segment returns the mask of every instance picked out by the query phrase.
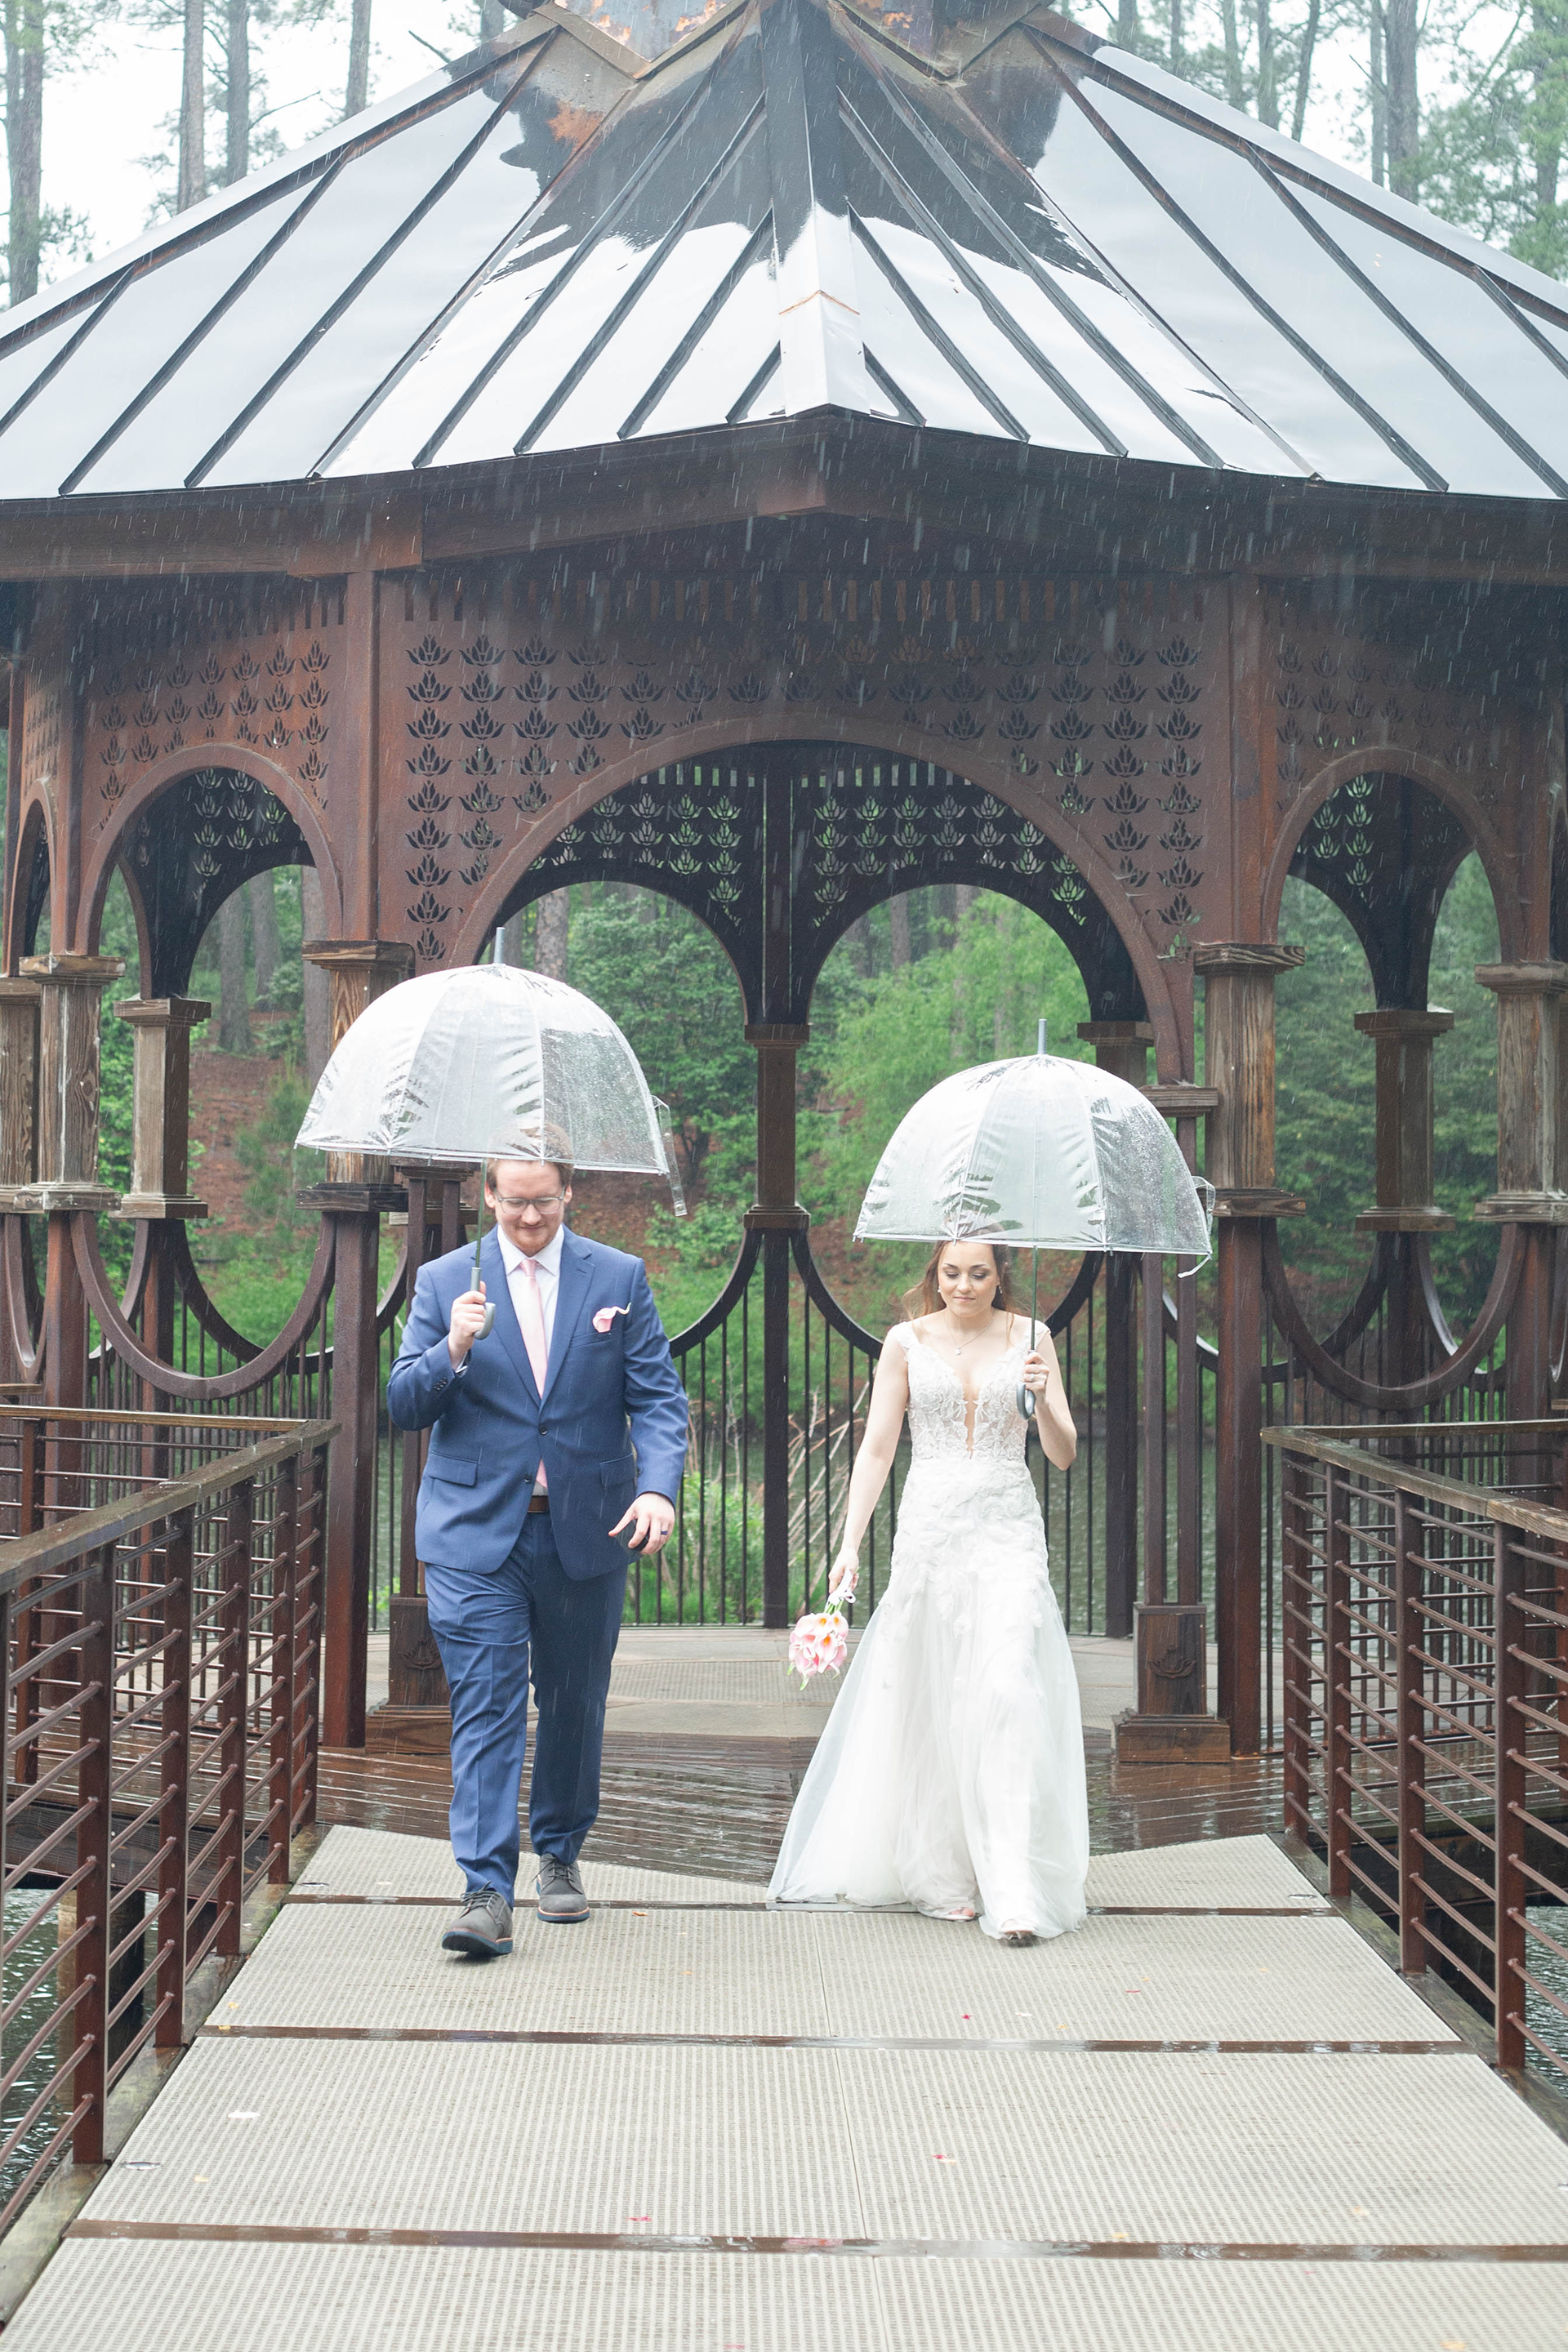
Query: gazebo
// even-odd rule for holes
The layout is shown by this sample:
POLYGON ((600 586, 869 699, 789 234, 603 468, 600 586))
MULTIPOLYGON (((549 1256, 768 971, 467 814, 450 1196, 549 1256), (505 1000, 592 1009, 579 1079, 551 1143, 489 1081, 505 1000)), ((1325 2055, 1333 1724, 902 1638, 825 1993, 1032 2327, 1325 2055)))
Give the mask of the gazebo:
POLYGON ((1552 1395, 1555 1232, 1568 1215, 1568 1134, 1560 1124, 1563 582, 1568 572, 1568 298, 1562 288, 1035 5, 932 17, 835 0, 732 0, 650 62, 549 0, 500 37, 6 316, 0 338, 0 561, 11 609, 0 1116, 0 1376, 57 1402, 331 1411, 344 1426, 329 1502, 326 1739, 363 1740, 369 1557, 401 1546, 394 1703, 431 1696, 409 1508, 417 1460, 378 1428, 380 1370, 404 1285, 459 1229, 457 1188, 430 1171, 335 1163, 314 1192, 321 1244, 298 1313, 260 1351, 223 1323, 191 1257, 185 1120, 193 957, 211 915, 251 875, 295 861, 319 876, 335 1033, 406 973, 475 958, 509 914, 564 883, 609 877, 665 891, 708 923, 733 961, 758 1060, 756 1189, 732 1276, 682 1349, 689 1368, 759 1324, 764 1611, 782 1623, 790 1598, 790 1407, 801 1345, 837 1346, 853 1433, 856 1365, 876 1348, 823 1282, 796 1189, 795 1067, 823 960, 868 908, 934 881, 1005 892, 1054 925, 1083 971, 1097 1055, 1152 1092, 1218 1188, 1216 1345, 1159 1265, 1085 1265, 1058 1318, 1101 1290, 1105 1631, 1179 1622, 1160 1713, 1204 1708, 1194 1619, 1212 1570, 1219 1738, 1245 1755, 1268 1739, 1272 1529, 1258 1437, 1268 1417, 1409 1419, 1456 1410, 1499 1358, 1510 1415, 1537 1416, 1552 1395), (1378 1177, 1369 1281, 1336 1332, 1310 1330, 1283 1269, 1273 1150, 1274 978, 1300 956, 1278 932, 1287 876, 1314 880, 1363 938, 1376 984, 1378 1177), (1433 1292, 1431 941, 1444 888, 1474 849, 1496 898, 1500 1037, 1499 1268, 1476 1327, 1455 1341, 1433 1292), (122 1200, 96 1181, 100 910, 120 871, 141 930, 133 1188, 122 1200), (137 1228, 124 1296, 105 1275, 96 1219, 112 1210, 137 1228), (407 1208, 403 1273, 377 1297, 381 1219, 407 1208))

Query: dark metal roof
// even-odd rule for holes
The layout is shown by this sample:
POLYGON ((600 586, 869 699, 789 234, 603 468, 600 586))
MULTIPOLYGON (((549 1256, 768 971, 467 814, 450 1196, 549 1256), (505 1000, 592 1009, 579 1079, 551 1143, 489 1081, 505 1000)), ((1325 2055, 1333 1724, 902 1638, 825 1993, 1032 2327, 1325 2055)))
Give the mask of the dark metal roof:
POLYGON ((650 68, 552 4, 493 44, 9 315, 0 340, 0 499, 28 499, 382 475, 836 409, 1068 451, 1347 483, 1534 498, 1568 496, 1568 291, 1037 8, 926 58, 838 0, 736 0, 650 68))

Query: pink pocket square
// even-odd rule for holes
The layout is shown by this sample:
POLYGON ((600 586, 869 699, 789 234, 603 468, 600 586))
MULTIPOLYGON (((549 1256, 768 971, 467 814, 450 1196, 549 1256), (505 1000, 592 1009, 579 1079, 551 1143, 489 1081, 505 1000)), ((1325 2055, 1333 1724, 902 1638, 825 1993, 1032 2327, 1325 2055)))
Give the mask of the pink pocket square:
POLYGON ((606 1307, 596 1311, 592 1318, 593 1328, 600 1334, 607 1334, 611 1329, 615 1317, 629 1314, 629 1307, 606 1307))

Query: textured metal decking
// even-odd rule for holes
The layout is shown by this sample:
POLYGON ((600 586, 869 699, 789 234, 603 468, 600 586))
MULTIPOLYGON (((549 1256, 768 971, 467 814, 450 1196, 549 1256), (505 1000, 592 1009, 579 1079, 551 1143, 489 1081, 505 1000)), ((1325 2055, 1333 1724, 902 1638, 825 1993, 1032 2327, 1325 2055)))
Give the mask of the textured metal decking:
POLYGON ((1534 2352, 1568 2337, 1568 2150, 1336 1915, 1266 1839, 1242 1839, 1097 1858, 1087 1927, 1060 1943, 1014 1953, 963 1927, 894 1914, 766 1913, 753 1885, 600 1865, 587 1874, 603 1907, 586 1928, 559 1933, 520 1913, 517 1956, 482 1969, 443 1958, 436 1947, 453 1871, 444 1847, 411 1837, 335 1829, 10 2326, 7 2352, 73 2352, 112 2318, 120 2352, 205 2352, 218 2309, 227 2352, 574 2347, 574 2352, 910 2352, 1038 2340, 1061 2352, 1276 2351, 1375 2340, 1381 2352, 1534 2352))

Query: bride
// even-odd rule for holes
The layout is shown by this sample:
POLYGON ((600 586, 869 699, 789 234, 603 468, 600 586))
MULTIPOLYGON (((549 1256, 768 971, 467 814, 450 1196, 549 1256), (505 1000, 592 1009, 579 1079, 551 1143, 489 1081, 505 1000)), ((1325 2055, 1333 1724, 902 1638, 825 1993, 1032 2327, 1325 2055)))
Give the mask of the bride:
POLYGON ((1073 1663, 1051 1585, 1039 1502, 1026 1464, 1017 1388, 1027 1389, 1047 1459, 1064 1471, 1075 1458, 1077 1437, 1049 1331, 1018 1313, 1005 1249, 963 1240, 942 1244, 904 1303, 913 1317, 888 1333, 848 1491, 845 1536, 830 1587, 843 1599, 856 1589, 858 1547, 891 1466, 906 1411, 912 1442, 886 1593, 862 1637, 795 1803, 769 1888, 771 1903, 913 1907, 934 1917, 978 1921, 987 1934, 1016 1945, 1069 1931, 1082 1923, 1089 1843, 1080 1714, 1073 1663))

